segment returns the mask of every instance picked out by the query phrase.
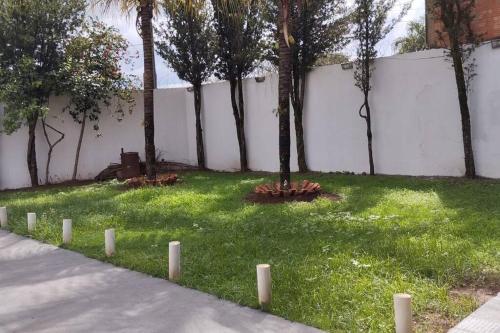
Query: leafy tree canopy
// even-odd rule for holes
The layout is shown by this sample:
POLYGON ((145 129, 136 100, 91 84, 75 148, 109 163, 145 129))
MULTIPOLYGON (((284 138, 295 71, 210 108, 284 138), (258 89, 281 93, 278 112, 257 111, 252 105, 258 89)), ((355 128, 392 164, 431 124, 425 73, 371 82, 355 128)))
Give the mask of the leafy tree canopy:
POLYGON ((46 104, 51 93, 55 91, 59 83, 58 72, 64 59, 64 44, 81 24, 85 11, 85 0, 1 0, 0 5, 0 100, 5 106, 5 114, 3 124, 4 131, 9 134, 14 132, 23 125, 29 122, 33 123, 47 111, 46 104))
POLYGON ((78 35, 71 39, 66 48, 66 53, 61 74, 61 81, 64 82, 63 91, 70 99, 66 108, 76 122, 81 122, 85 116, 92 121, 98 121, 102 106, 110 107, 112 101, 116 101, 116 111, 120 120, 124 113, 122 102, 126 102, 130 111, 133 104, 132 90, 135 86, 133 78, 126 75, 121 71, 120 65, 122 61, 131 61, 127 54, 128 42, 113 28, 107 27, 100 22, 93 20, 84 23, 78 35))
MULTIPOLYGON (((345 1, 341 0, 317 0, 313 1, 299 0, 292 0, 290 3, 290 8, 292 23, 289 30, 292 49, 293 66, 295 70, 308 71, 317 64, 318 60, 326 58, 330 55, 339 51, 347 42, 347 35, 349 27, 349 17, 347 7, 345 1)), ((276 0, 269 0, 267 8, 266 19, 269 30, 276 36, 278 32, 276 18, 278 14, 278 5, 280 1, 276 0)), ((270 48, 272 53, 269 59, 273 64, 278 64, 278 47, 277 43, 273 41, 270 48)))
POLYGON ((215 75, 218 79, 225 80, 230 80, 249 75, 256 67, 263 56, 264 45, 263 38, 264 23, 262 13, 263 8, 260 0, 211 0, 212 5, 214 12, 214 25, 217 33, 218 41, 217 54, 218 58, 215 75))
POLYGON ((342 53, 338 52, 335 53, 327 54, 317 59, 316 63, 313 65, 318 66, 323 66, 347 63, 350 60, 348 56, 342 53))
POLYGON ((188 4, 183 0, 172 0, 165 5, 165 12, 167 16, 167 22, 156 30, 160 37, 156 44, 159 53, 177 73, 179 78, 196 86, 200 85, 213 74, 216 57, 215 51, 216 37, 209 10, 206 1, 203 0, 193 1, 188 4))
POLYGON ((394 44, 396 51, 400 54, 421 51, 427 49, 426 35, 426 31, 425 24, 423 18, 417 21, 411 21, 408 23, 406 36, 401 37, 397 39, 394 44))
POLYGON ((389 14, 396 4, 398 0, 354 0, 354 10, 352 14, 353 34, 353 39, 358 43, 357 52, 357 63, 355 74, 356 85, 366 94, 370 89, 370 80, 373 68, 370 63, 377 57, 376 45, 387 36, 387 35, 402 18, 407 12, 410 7, 410 3, 403 6, 398 15, 390 19, 389 14))

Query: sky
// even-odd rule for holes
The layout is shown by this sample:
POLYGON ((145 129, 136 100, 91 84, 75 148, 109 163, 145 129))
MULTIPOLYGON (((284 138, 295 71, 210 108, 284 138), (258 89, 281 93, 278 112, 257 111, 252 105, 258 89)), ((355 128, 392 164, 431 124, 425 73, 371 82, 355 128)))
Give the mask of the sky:
MULTIPOLYGON (((89 15, 97 17, 109 25, 113 26, 118 29, 123 36, 129 41, 130 46, 128 51, 130 55, 136 57, 130 66, 124 69, 130 74, 135 75, 142 80, 143 67, 142 50, 142 41, 137 32, 135 25, 136 18, 134 13, 127 17, 117 11, 112 9, 103 14, 100 10, 96 9, 90 12, 89 15)), ((425 0, 413 0, 412 6, 405 17, 397 24, 392 32, 382 41, 378 45, 379 56, 388 56, 394 53, 393 46, 394 40, 399 37, 405 35, 408 21, 416 20, 424 16, 425 12, 425 0)), ((183 81, 178 78, 174 71, 167 66, 162 58, 156 55, 156 63, 158 88, 185 85, 183 81)), ((355 52, 353 46, 348 46, 343 52, 352 57, 355 52)), ((396 5, 395 12, 407 1, 402 0, 396 5)))

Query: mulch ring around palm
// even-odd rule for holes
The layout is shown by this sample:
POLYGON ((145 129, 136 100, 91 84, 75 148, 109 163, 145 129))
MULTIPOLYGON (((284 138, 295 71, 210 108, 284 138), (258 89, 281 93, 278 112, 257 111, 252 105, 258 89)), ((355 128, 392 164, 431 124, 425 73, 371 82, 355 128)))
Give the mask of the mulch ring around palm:
POLYGON ((310 202, 317 198, 325 198, 332 201, 339 201, 342 199, 339 195, 323 191, 319 183, 315 183, 308 180, 304 180, 300 182, 292 182, 288 189, 282 188, 281 184, 278 182, 271 184, 262 184, 257 186, 254 190, 246 196, 245 200, 249 202, 263 204, 276 204, 288 202, 310 202))
POLYGON ((127 179, 125 183, 128 188, 138 188, 146 186, 168 186, 173 185, 179 181, 177 174, 161 174, 156 176, 156 180, 149 180, 144 176, 136 177, 127 179))

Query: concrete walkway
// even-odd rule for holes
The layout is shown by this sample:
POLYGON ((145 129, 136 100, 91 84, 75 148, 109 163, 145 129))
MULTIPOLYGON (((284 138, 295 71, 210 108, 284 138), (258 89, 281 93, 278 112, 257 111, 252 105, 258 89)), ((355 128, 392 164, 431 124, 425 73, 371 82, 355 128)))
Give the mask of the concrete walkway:
POLYGON ((457 325, 457 326, 450 330, 449 333, 500 333, 500 293, 497 296, 487 302, 457 325))
POLYGON ((61 249, 0 230, 0 332, 86 332, 218 332, 293 332, 318 333, 318 330, 252 309, 243 307, 194 290, 184 288, 161 279, 153 278, 143 274, 123 269, 91 259, 77 253, 61 249))

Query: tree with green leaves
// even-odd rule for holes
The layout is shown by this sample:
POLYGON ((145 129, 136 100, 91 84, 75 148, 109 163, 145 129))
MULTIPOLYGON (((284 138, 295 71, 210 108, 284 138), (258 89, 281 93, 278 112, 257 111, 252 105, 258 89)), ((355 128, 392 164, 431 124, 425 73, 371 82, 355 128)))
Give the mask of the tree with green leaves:
POLYGON ((315 61, 315 66, 319 67, 320 66, 337 65, 347 63, 349 62, 349 57, 343 53, 339 52, 333 52, 335 53, 326 54, 318 58, 316 62, 315 61))
POLYGON ((104 107, 109 110, 120 120, 124 117, 126 107, 131 113, 134 101, 132 94, 134 86, 132 78, 124 74, 120 67, 120 62, 129 60, 127 56, 128 43, 114 28, 108 27, 99 21, 90 20, 84 24, 79 34, 72 38, 66 47, 65 59, 61 73, 61 80, 63 84, 63 91, 69 98, 69 103, 65 109, 80 126, 80 132, 76 150, 72 179, 76 181, 81 147, 87 121, 94 121, 94 129, 99 130, 98 121, 104 107))
POLYGON ((36 141, 35 132, 38 121, 48 112, 48 102, 50 95, 56 91, 59 84, 58 76, 64 57, 64 44, 81 24, 85 11, 85 0, 2 0, 0 4, 0 100, 5 106, 5 113, 3 121, 3 129, 7 134, 11 134, 23 126, 28 126, 28 137, 27 162, 32 186, 38 186, 39 182, 36 154, 36 141))
POLYGON ((441 46, 447 50, 447 56, 453 64, 461 118, 463 146, 464 146, 464 157, 466 173, 466 177, 471 178, 475 178, 476 174, 473 147, 469 105, 468 102, 468 94, 471 81, 476 74, 475 71, 476 64, 473 55, 474 51, 481 41, 481 35, 475 32, 472 26, 475 16, 475 0, 464 0, 460 1, 452 0, 431 0, 430 11, 436 20, 441 23, 442 29, 437 31, 438 36, 441 42, 441 46))
POLYGON ((202 103, 202 85, 214 72, 214 67, 216 59, 215 51, 216 37, 209 10, 207 0, 196 0, 187 5, 184 0, 171 0, 163 4, 168 21, 157 31, 160 37, 156 44, 159 53, 182 80, 189 82, 193 86, 196 127, 197 156, 198 166, 202 169, 206 168, 201 109, 202 103))
POLYGON ((240 158, 240 171, 249 171, 248 164, 245 130, 245 112, 243 90, 243 80, 254 71, 263 56, 263 46, 262 39, 264 24, 262 14, 262 5, 259 0, 211 0, 214 13, 214 25, 217 36, 217 45, 216 49, 217 57, 215 76, 220 79, 229 81, 230 87, 231 104, 235 121, 240 158))
POLYGON ((426 29, 424 21, 422 17, 421 19, 409 22, 407 26, 407 34, 404 36, 397 39, 394 43, 394 47, 396 51, 400 54, 421 51, 427 49, 426 33, 426 29))
POLYGON ((408 11, 410 5, 404 5, 396 16, 390 20, 388 16, 391 11, 395 6, 398 0, 354 0, 354 10, 352 14, 353 35, 353 39, 357 44, 357 55, 356 66, 354 74, 355 84, 362 92, 364 97, 363 102, 358 112, 360 117, 366 121, 370 175, 375 175, 373 153, 372 112, 369 101, 369 93, 372 88, 372 76, 374 68, 373 64, 378 54, 376 47, 379 42, 384 39, 387 35, 408 11))
POLYGON ((120 8, 122 12, 128 15, 133 11, 137 9, 137 18, 136 23, 139 34, 143 40, 144 70, 143 80, 144 98, 144 119, 145 149, 146 175, 149 180, 156 179, 156 157, 155 138, 154 115, 154 90, 156 87, 156 81, 154 55, 153 24, 153 17, 158 11, 159 0, 91 0, 92 3, 104 6, 105 10, 113 6, 120 8))
MULTIPOLYGON (((349 20, 345 0, 318 0, 314 1, 300 0, 290 0, 290 23, 289 32, 291 36, 292 64, 291 99, 294 112, 294 119, 296 135, 296 143, 299 171, 304 172, 308 171, 306 155, 303 122, 304 105, 307 86, 307 75, 319 61, 340 50, 348 42, 346 37, 349 27, 349 20)), ((281 37, 277 32, 278 23, 275 19, 278 15, 278 6, 282 0, 271 0, 268 5, 269 11, 268 19, 270 27, 276 37, 281 37)), ((278 53, 279 49, 275 47, 271 61, 276 64, 278 60, 278 53)))

